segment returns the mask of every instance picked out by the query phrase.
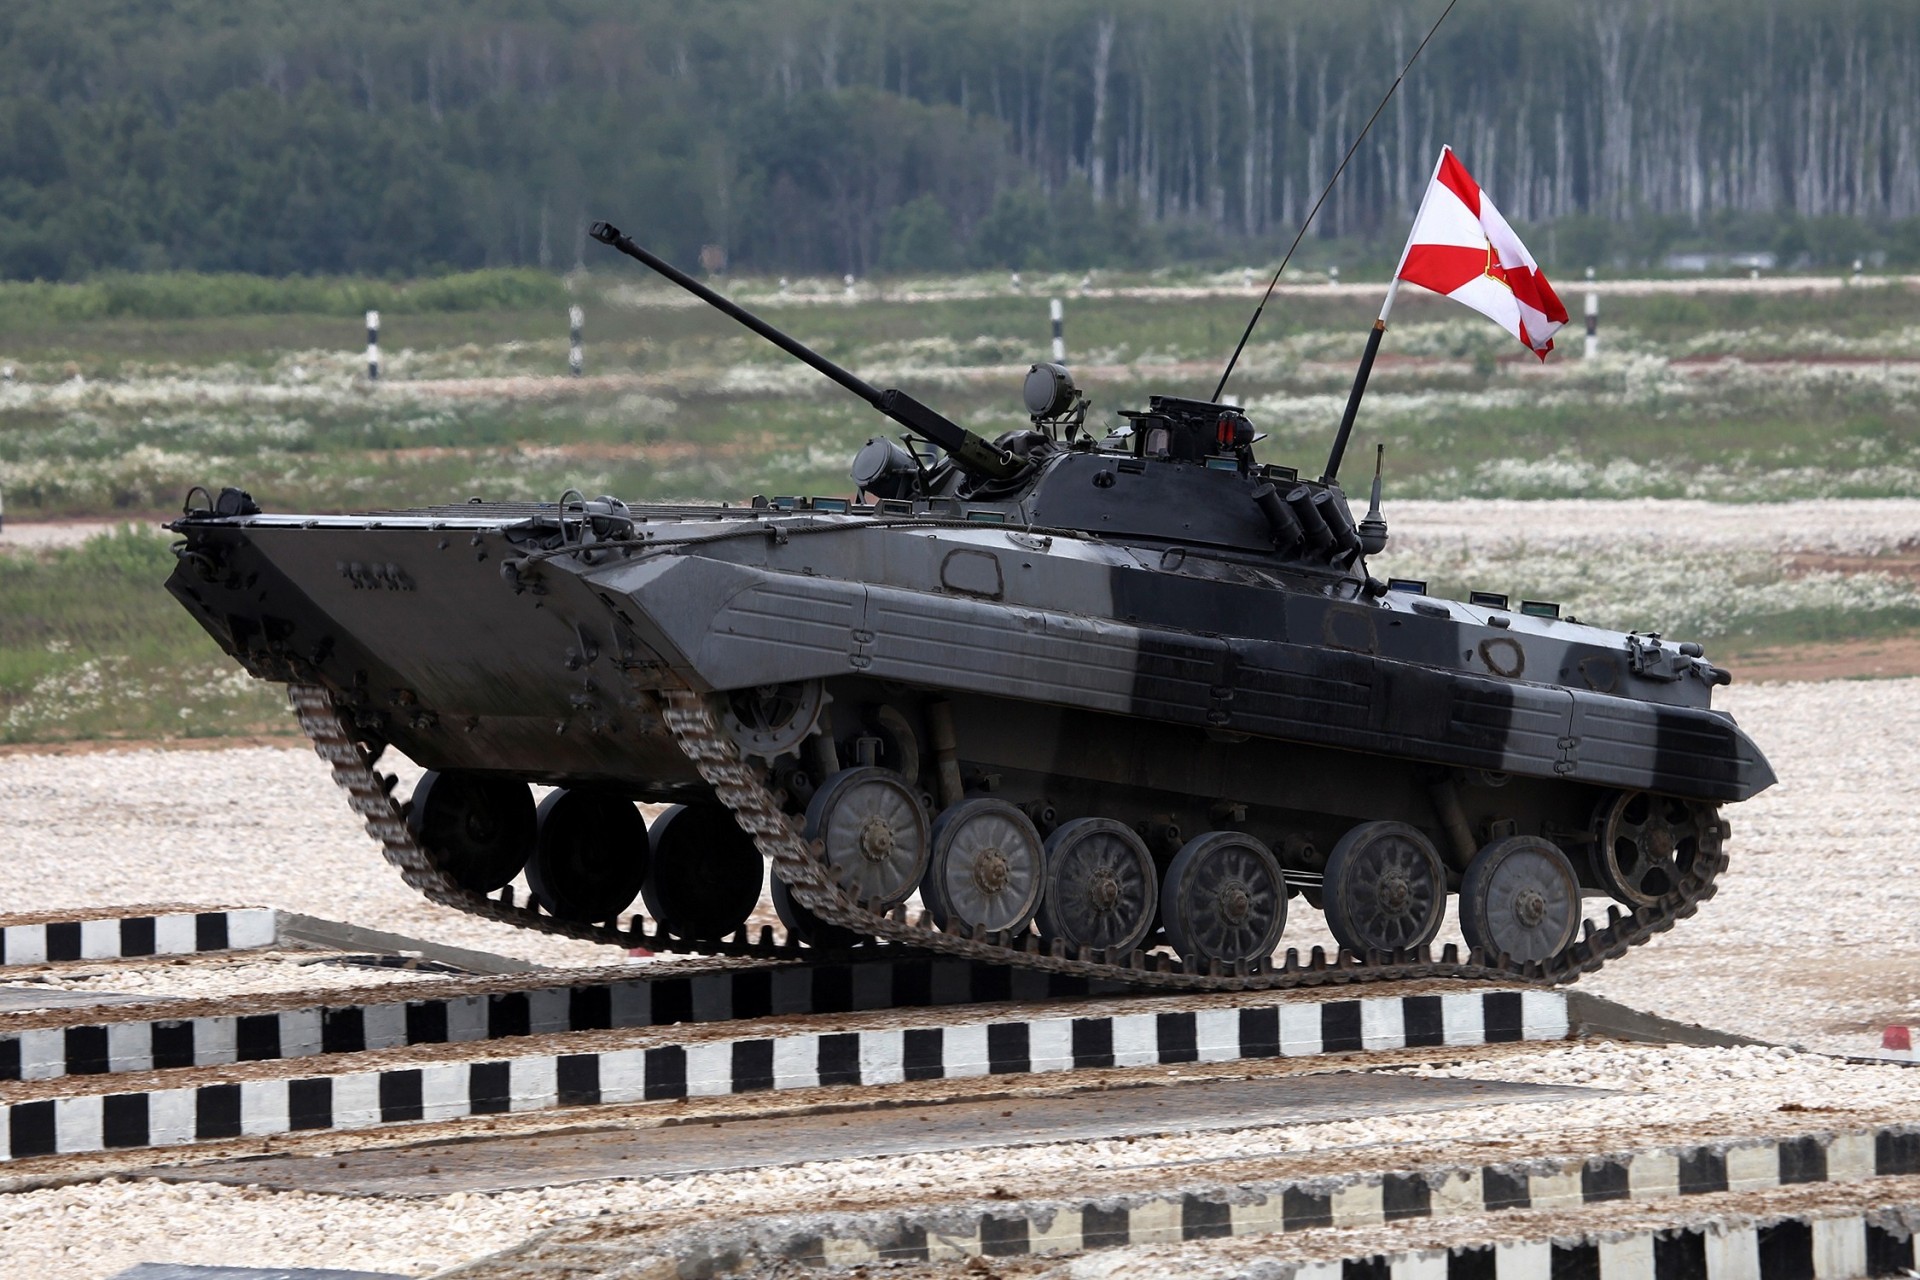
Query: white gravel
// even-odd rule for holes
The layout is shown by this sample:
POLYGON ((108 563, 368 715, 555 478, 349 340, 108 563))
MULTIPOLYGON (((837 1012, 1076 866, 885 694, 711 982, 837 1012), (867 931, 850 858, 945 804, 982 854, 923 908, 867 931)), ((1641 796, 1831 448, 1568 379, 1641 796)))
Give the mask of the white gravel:
POLYGON ((116 964, 93 968, 60 967, 37 972, 31 979, 9 978, 0 981, 0 990, 53 990, 81 994, 167 998, 201 998, 430 982, 455 976, 430 971, 317 961, 313 952, 264 952, 244 961, 221 956, 183 957, 150 964, 116 964))
POLYGON ((1914 769, 1913 743, 1920 740, 1920 679, 1733 686, 1721 692, 1719 705, 1732 711, 1767 753, 1781 780, 1773 789, 1726 811, 1733 827, 1730 865, 1718 894, 1691 919, 1580 984, 1583 989, 1653 1012, 1759 1037, 1850 1053, 1876 1053, 1883 1026, 1920 1024, 1920 773, 1914 769))
MULTIPOLYGON (((140 750, 54 756, 0 756, 0 792, 12 809, 6 835, 12 911, 173 900, 270 906, 408 936, 555 965, 574 966, 618 961, 622 955, 613 949, 496 926, 428 903, 402 884, 316 754, 303 746, 183 751, 140 750)), ((420 773, 403 760, 389 759, 381 767, 402 774, 401 795, 410 790, 420 773)))
POLYGON ((1519 543, 1540 549, 1605 547, 1658 541, 1678 554, 1691 551, 1751 549, 1865 555, 1920 543, 1920 499, 1824 500, 1748 504, 1679 500, 1560 500, 1392 501, 1390 493, 1382 508, 1393 530, 1389 549, 1464 543, 1483 548, 1519 543))

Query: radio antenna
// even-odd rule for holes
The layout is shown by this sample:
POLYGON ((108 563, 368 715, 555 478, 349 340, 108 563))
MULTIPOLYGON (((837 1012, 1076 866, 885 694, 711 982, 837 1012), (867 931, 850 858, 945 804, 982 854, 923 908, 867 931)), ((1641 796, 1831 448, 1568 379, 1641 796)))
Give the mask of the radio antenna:
POLYGON ((1304 220, 1235 348, 1210 399, 1214 404, 1218 402, 1241 354, 1283 273, 1323 204, 1378 118, 1414 64, 1459 0, 1449 0, 1445 8, 1413 52, 1359 133, 1355 138, 1304 220))

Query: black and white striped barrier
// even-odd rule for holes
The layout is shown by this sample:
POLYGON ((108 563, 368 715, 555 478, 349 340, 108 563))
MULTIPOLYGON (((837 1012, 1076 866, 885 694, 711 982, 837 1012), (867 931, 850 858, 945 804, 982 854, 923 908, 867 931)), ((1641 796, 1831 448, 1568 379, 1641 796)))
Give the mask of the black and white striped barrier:
POLYGON ((1498 1280, 1543 1280, 1548 1277, 1581 1277, 1587 1280, 1845 1280, 1912 1275, 1916 1257, 1914 1236, 1897 1221, 1911 1218, 1920 1205, 1901 1205, 1888 1212, 1883 1208, 1809 1212, 1717 1223, 1483 1243, 1478 1246, 1304 1264, 1294 1269, 1290 1280, 1345 1280, 1356 1275, 1432 1280, 1469 1276, 1498 1280))
POLYGON ((1595 269, 1590 267, 1585 271, 1589 287, 1585 295, 1584 317, 1585 321, 1585 333, 1583 357, 1589 359, 1594 358, 1599 352, 1598 326, 1599 320, 1599 302, 1597 292, 1591 287, 1595 277, 1595 269))
POLYGON ((0 1082, 226 1065, 440 1043, 470 1043, 515 1037, 773 1017, 1018 1001, 1036 1002, 1123 992, 1122 986, 1036 971, 923 958, 727 969, 691 974, 644 974, 612 982, 554 984, 465 996, 301 1007, 253 1014, 107 1021, 86 1025, 60 1025, 0 1033, 0 1082))
POLYGON ((1049 306, 1052 335, 1052 358, 1055 363, 1064 363, 1066 356, 1064 333, 1063 305, 1060 298, 1052 298, 1049 306))
POLYGON ((367 335, 367 364, 369 381, 378 381, 380 368, 379 338, 379 312, 375 310, 368 310, 365 316, 367 335))
POLYGON ((584 312, 580 306, 573 305, 569 307, 569 366, 570 376, 582 377, 584 364, 583 345, 583 334, 584 312))
POLYGON ((278 939, 277 913, 270 909, 238 909, 12 924, 0 928, 0 966, 38 965, 50 962, 180 955, 271 947, 278 939))
POLYGON ((509 958, 269 908, 226 908, 202 910, 159 911, 130 909, 133 914, 0 923, 0 977, 6 968, 76 960, 110 960, 264 948, 273 946, 420 957, 475 974, 519 974, 540 967, 509 958))
POLYGON ((145 1090, 16 1101, 7 1106, 0 1146, 8 1159, 171 1145, 311 1130, 347 1129, 602 1104, 627 1104, 833 1086, 868 1086, 927 1080, 1307 1056, 1355 1051, 1564 1039, 1570 1030, 1567 996, 1559 991, 1479 991, 1451 995, 1291 1001, 1226 1007, 710 1039, 576 1053, 548 1053, 145 1090))
MULTIPOLYGON (((1623 1201, 1685 1214, 1688 1198, 1716 1192, 1761 1192, 1822 1183, 1858 1183, 1861 1201, 1880 1195, 1870 1180, 1920 1174, 1920 1129, 1896 1126, 1777 1139, 1726 1139, 1696 1146, 1470 1167, 1355 1172, 1309 1178, 1069 1200, 976 1203, 916 1210, 743 1220, 678 1231, 646 1246, 646 1253, 675 1259, 682 1277, 786 1271, 792 1266, 861 1266, 1071 1253, 1212 1239, 1368 1228, 1404 1221, 1444 1221, 1514 1210, 1565 1210, 1623 1201)), ((1543 1280, 1561 1276, 1616 1280, 1760 1280, 1899 1275, 1914 1264, 1911 1238, 1858 1211, 1835 1218, 1801 1218, 1802 1228, 1672 1226, 1634 1236, 1613 1229, 1596 1238, 1569 1238, 1563 1226, 1549 1242, 1493 1228, 1490 1242, 1427 1252, 1296 1263, 1295 1280, 1340 1280, 1356 1276, 1425 1279, 1543 1280)), ((538 1236, 528 1243, 551 1263, 566 1259, 538 1236)))

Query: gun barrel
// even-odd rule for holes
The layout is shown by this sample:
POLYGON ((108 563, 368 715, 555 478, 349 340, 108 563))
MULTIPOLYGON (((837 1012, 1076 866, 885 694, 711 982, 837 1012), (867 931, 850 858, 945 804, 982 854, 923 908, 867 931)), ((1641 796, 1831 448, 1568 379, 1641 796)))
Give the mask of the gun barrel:
POLYGON ((877 409, 881 408, 882 392, 853 373, 827 359, 639 245, 612 225, 603 221, 593 223, 588 232, 592 237, 632 257, 745 326, 855 394, 877 409))
POLYGON ((883 391, 796 340, 639 245, 611 224, 602 221, 593 223, 588 232, 595 239, 627 254, 826 376, 917 435, 946 450, 962 470, 994 479, 1007 479, 1021 471, 1024 463, 897 389, 883 391))

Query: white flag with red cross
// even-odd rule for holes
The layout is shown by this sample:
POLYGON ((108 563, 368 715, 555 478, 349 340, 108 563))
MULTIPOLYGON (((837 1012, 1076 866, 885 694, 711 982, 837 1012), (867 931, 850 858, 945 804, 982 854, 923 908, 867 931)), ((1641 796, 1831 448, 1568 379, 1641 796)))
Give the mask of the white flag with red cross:
POLYGON ((1553 347, 1552 335, 1568 321, 1569 315, 1529 251, 1451 149, 1445 147, 1418 213, 1396 277, 1442 293, 1490 317, 1543 360, 1553 347))

